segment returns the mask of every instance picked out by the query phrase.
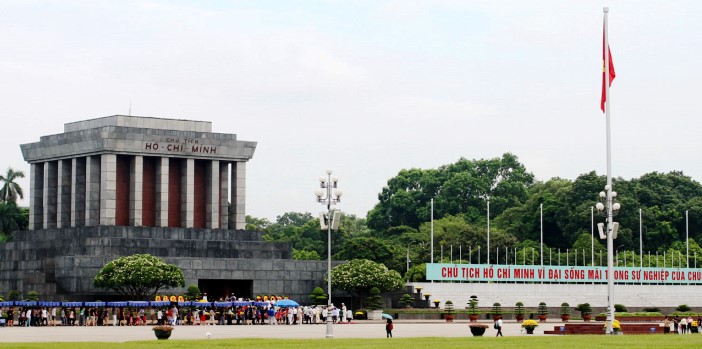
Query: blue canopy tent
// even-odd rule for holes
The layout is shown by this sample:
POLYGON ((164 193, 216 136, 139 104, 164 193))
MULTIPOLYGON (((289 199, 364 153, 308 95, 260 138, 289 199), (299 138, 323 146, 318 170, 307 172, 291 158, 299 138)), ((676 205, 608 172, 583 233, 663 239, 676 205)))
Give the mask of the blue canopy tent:
POLYGON ((253 302, 249 301, 235 301, 233 302, 232 302, 234 306, 248 306, 252 305, 253 302))
POLYGON ((192 303, 191 306, 198 307, 211 307, 213 303, 211 302, 190 302, 192 303))
POLYGON ((129 301, 128 304, 128 306, 133 307, 145 307, 149 306, 149 302, 147 301, 129 301))
POLYGON ((230 307, 233 305, 233 302, 214 302, 214 306, 219 308, 223 308, 230 307))
POLYGON ((64 307, 81 307, 83 304, 83 302, 61 302, 61 306, 64 307))
POLYGON ((60 306, 60 302, 52 302, 48 301, 44 302, 45 301, 41 301, 37 303, 40 305, 38 306, 49 307, 55 307, 60 306))
POLYGON ((107 304, 104 302, 84 302, 84 305, 88 307, 103 307, 107 304))
POLYGON ((26 306, 24 307, 33 306, 37 306, 37 302, 35 301, 15 301, 14 304, 16 306, 26 306))
POLYGON ((169 301, 152 301, 151 300, 150 305, 154 307, 159 307, 168 306, 172 303, 169 301))
POLYGON ((128 305, 128 302, 124 302, 125 301, 121 302, 107 302, 107 306, 112 307, 124 307, 128 305))
POLYGON ((191 306, 193 302, 189 301, 185 301, 183 302, 177 302, 178 306, 183 307, 191 306))
POLYGON ((14 305, 14 301, 2 301, 4 302, 0 302, 0 307, 14 306, 12 305, 14 305))
POLYGON ((254 302, 253 305, 257 307, 265 307, 270 306, 271 303, 267 302, 254 302))
POLYGON ((296 301, 288 299, 282 299, 284 300, 280 300, 275 303, 275 306, 280 307, 284 307, 282 308, 289 307, 298 307, 299 305, 296 301))

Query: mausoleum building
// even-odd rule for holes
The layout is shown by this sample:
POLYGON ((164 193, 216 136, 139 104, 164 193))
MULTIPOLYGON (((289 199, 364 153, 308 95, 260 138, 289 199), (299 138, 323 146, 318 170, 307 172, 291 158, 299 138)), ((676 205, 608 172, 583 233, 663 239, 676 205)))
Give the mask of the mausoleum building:
POLYGON ((324 261, 293 261, 291 243, 274 243, 263 241, 261 232, 245 231, 246 164, 254 155, 256 142, 238 140, 235 134, 213 133, 211 122, 116 115, 65 124, 63 133, 40 137, 39 142, 20 145, 24 157, 30 164, 30 207, 29 230, 14 232, 11 241, 0 244, 0 291, 38 292, 41 300, 105 300, 117 298, 117 294, 93 287, 94 276, 110 260, 139 253, 149 253, 177 266, 184 272, 186 286, 196 284, 213 299, 224 296, 286 295, 294 299, 306 300, 314 287, 323 285, 327 267, 324 261))

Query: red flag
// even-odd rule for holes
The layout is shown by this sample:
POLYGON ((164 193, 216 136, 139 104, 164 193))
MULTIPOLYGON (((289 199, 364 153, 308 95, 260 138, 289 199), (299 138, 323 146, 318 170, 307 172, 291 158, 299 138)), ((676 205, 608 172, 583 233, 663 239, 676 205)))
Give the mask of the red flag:
POLYGON ((608 42, 606 46, 604 35, 604 29, 603 32, 603 41, 602 64, 602 85, 601 106, 601 110, 605 113, 606 92, 605 65, 605 48, 608 54, 609 64, 609 85, 611 86, 612 82, 616 76, 613 64, 612 56, 609 47, 608 42))

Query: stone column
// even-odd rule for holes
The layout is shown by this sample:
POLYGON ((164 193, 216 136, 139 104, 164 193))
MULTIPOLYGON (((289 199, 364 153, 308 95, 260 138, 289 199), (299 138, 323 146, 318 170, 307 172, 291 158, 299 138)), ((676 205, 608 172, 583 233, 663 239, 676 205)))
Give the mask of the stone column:
POLYGON ((70 227, 71 223, 71 204, 72 200, 71 198, 72 190, 71 186, 72 182, 72 167, 71 160, 57 160, 57 227, 59 228, 70 227))
POLYGON ((220 215, 219 219, 220 221, 220 229, 229 229, 229 164, 225 162, 220 162, 219 165, 220 174, 219 179, 219 183, 220 197, 219 195, 220 215))
POLYGON ((101 154, 100 197, 100 225, 114 225, 116 217, 116 154, 101 154))
POLYGON ((169 158, 163 157, 157 161, 156 168, 156 176, 155 221, 155 225, 158 227, 168 227, 168 197, 169 163, 169 158))
POLYGON ((231 185, 232 187, 230 221, 229 229, 241 230, 245 229, 245 194, 246 172, 246 162, 241 161, 232 163, 232 172, 231 185))
POLYGON ((206 213, 206 228, 217 229, 220 227, 220 216, 219 212, 220 208, 220 202, 219 198, 220 194, 220 183, 219 179, 220 173, 220 166, 218 160, 213 160, 208 163, 207 169, 206 198, 207 202, 206 213))
POLYGON ((100 194, 101 172, 101 157, 99 156, 87 156, 85 160, 86 162, 86 172, 85 195, 85 226, 96 226, 100 224, 100 194))
POLYGON ((194 158, 187 158, 182 161, 184 167, 181 173, 181 226, 187 228, 192 228, 194 225, 194 158))
POLYGON ((58 170, 56 161, 49 161, 44 163, 43 189, 43 226, 45 229, 50 228, 56 228, 57 216, 57 182, 58 170))
POLYGON ((86 191, 86 158, 73 158, 71 161, 72 180, 71 187, 71 227, 85 226, 86 209, 85 205, 86 201, 85 195, 86 191))
POLYGON ((129 222, 130 226, 142 226, 143 182, 143 156, 139 155, 131 157, 130 166, 130 184, 129 188, 130 192, 130 198, 129 209, 130 207, 129 222))
POLYGON ((44 218, 43 219, 44 179, 44 163, 32 163, 30 169, 30 203, 29 230, 36 230, 44 228, 43 222, 44 218))

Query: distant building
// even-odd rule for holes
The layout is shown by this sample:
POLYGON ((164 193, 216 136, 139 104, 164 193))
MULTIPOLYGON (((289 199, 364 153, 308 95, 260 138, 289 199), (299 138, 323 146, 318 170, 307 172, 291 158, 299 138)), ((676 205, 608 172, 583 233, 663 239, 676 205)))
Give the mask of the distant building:
POLYGON ((0 245, 0 290, 37 291, 43 299, 79 299, 94 298, 109 299, 114 294, 92 287, 92 280, 99 269, 110 260, 137 253, 149 253, 179 266, 184 272, 187 285, 196 284, 213 299, 233 294, 243 297, 272 294, 305 300, 315 286, 322 285, 326 264, 320 261, 292 261, 291 244, 263 242, 261 233, 245 231, 246 164, 253 156, 257 142, 239 141, 234 134, 213 133, 211 122, 117 115, 65 124, 64 133, 41 137, 39 142, 20 145, 25 159, 30 163, 30 206, 29 231, 13 232, 13 241, 0 245))

